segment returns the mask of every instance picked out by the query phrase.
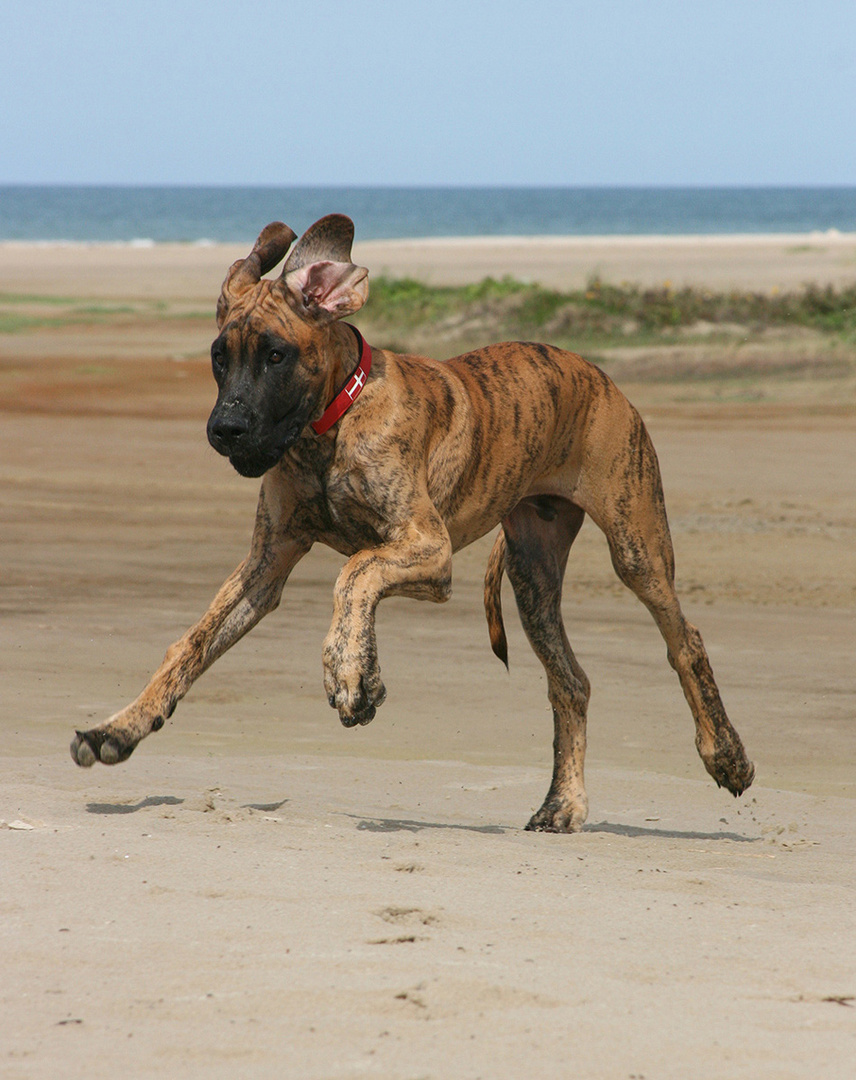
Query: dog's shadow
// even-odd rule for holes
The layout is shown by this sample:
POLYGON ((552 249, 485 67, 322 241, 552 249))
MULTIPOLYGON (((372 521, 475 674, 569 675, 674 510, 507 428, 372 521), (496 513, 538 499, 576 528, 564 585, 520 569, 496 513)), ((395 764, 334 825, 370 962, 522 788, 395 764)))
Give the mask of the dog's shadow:
MULTIPOLYGON (((356 827, 359 831, 382 832, 395 832, 402 831, 415 833, 428 829, 457 830, 488 834, 504 834, 510 830, 504 827, 496 825, 475 826, 452 823, 445 823, 383 818, 360 818, 356 827)), ((355 818, 357 815, 347 814, 346 817, 355 818)))
MULTIPOLYGON (((710 832, 654 828, 601 821, 583 826, 583 833, 607 833, 634 838, 674 839, 708 841, 729 841, 741 843, 754 843, 760 841, 760 837, 749 837, 737 833, 724 831, 710 832)), ((356 827, 359 831, 382 832, 418 832, 429 829, 460 830, 484 834, 499 835, 523 830, 496 825, 472 826, 459 824, 384 818, 360 818, 356 827)))
POLYGON ((583 832, 592 833, 608 833, 633 838, 681 839, 690 840, 715 841, 724 840, 741 843, 754 843, 759 841, 761 837, 752 837, 726 831, 708 832, 646 827, 603 821, 584 825, 583 832))
POLYGON ((181 805, 186 800, 175 796, 149 796, 136 803, 131 804, 123 803, 88 803, 86 807, 87 811, 92 814, 108 815, 117 814, 131 814, 150 807, 181 805))
MULTIPOLYGON (((761 837, 751 837, 728 831, 710 832, 657 828, 602 821, 583 825, 583 833, 604 833, 633 838, 672 839, 706 841, 729 841, 737 843, 757 843, 761 837)), ((521 830, 501 825, 476 825, 388 818, 368 818, 346 813, 349 818, 357 820, 356 830, 372 832, 419 832, 432 829, 465 831, 488 835, 503 835, 521 830)), ((87 803, 87 812, 100 815, 129 814, 153 807, 182 805, 186 799, 169 795, 147 796, 136 803, 87 803)), ((244 808, 270 813, 279 810, 288 800, 284 799, 277 802, 241 804, 244 808)))
MULTIPOLYGON (((148 808, 164 806, 176 806, 184 803, 186 799, 175 796, 163 795, 161 796, 149 796, 135 803, 88 803, 86 807, 88 813, 104 815, 121 814, 131 814, 148 808)), ((250 809, 262 812, 271 813, 281 808, 289 800, 283 799, 277 802, 263 803, 252 803, 242 804, 242 809, 250 809)))

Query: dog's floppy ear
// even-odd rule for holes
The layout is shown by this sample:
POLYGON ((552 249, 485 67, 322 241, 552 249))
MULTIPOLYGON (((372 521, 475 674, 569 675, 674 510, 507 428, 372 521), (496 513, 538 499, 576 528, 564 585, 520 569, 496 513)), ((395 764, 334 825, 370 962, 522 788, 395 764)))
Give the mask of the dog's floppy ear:
POLYGON ((308 229, 293 250, 286 261, 280 281, 286 301, 301 316, 323 324, 353 313, 363 306, 368 296, 368 270, 351 263, 351 250, 354 234, 353 222, 345 215, 333 214, 321 219, 308 229))
POLYGON ((237 261, 230 267, 222 287, 221 294, 217 304, 217 325, 222 326, 229 308, 237 296, 259 283, 261 277, 275 267, 284 256, 296 238, 296 234, 288 226, 281 222, 272 222, 263 229, 248 257, 237 261))

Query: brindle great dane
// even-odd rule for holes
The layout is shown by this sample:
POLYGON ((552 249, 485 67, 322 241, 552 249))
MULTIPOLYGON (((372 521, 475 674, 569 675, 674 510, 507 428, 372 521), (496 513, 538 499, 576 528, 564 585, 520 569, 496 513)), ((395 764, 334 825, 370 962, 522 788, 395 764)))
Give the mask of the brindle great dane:
POLYGON ((526 634, 546 671, 555 725, 553 778, 547 797, 527 828, 560 832, 580 830, 587 815, 584 769, 589 682, 569 646, 560 611, 562 581, 570 548, 587 513, 605 533, 616 573, 653 614, 695 720, 697 749, 710 776, 737 796, 751 784, 755 770, 724 710, 701 636, 684 618, 674 587, 674 560, 656 454, 638 412, 603 372, 578 356, 541 344, 505 343, 442 362, 377 349, 366 378, 366 347, 352 327, 338 321, 362 307, 368 296, 367 270, 351 264, 353 223, 343 215, 329 215, 312 226, 294 247, 277 279, 264 278, 286 254, 297 236, 281 222, 264 229, 250 255, 230 267, 217 306, 219 334, 211 349, 219 396, 207 426, 210 443, 245 477, 263 477, 250 554, 223 585, 204 617, 173 645, 139 698, 100 726, 75 734, 71 755, 80 766, 126 761, 141 739, 160 728, 193 683, 218 657, 277 606, 290 570, 319 541, 348 557, 335 585, 332 625, 323 645, 324 687, 344 726, 368 724, 386 695, 376 653, 375 610, 380 599, 394 594, 443 603, 451 593, 451 555, 502 523, 486 569, 485 604, 493 650, 508 659, 499 595, 503 571, 511 581, 526 634), (321 419, 344 385, 354 404, 323 433, 321 419))

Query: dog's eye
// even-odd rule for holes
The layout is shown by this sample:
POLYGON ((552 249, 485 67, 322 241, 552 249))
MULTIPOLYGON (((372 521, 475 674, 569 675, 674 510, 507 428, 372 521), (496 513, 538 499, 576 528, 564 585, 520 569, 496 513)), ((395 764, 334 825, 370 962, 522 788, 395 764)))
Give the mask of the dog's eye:
POLYGON ((223 368, 225 364, 225 354, 220 348, 213 348, 211 354, 212 362, 215 368, 219 370, 223 368))
POLYGON ((261 344, 260 355, 266 368, 291 363, 297 358, 297 351, 295 347, 287 342, 270 341, 261 344))

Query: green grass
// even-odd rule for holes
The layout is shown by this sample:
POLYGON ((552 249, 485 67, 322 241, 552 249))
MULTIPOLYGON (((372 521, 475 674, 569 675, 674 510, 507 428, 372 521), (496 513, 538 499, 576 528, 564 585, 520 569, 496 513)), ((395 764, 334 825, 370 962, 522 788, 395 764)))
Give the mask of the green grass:
POLYGON ((0 312, 0 334, 14 334, 38 329, 62 327, 68 324, 69 320, 60 316, 56 318, 31 316, 14 312, 0 312))
POLYGON ((66 306, 73 305, 76 301, 72 299, 63 297, 32 294, 24 294, 6 293, 0 292, 0 305, 29 305, 66 306))
POLYGON ((136 314, 135 309, 116 306, 74 307, 64 313, 51 316, 34 314, 24 311, 0 310, 0 333, 12 334, 43 329, 54 329, 77 325, 91 325, 95 323, 110 323, 116 315, 136 314))
POLYGON ((680 288, 613 285, 593 277, 584 290, 563 292, 506 278, 499 280, 488 278, 477 284, 458 287, 430 286, 411 279, 380 278, 372 280, 370 303, 365 316, 373 322, 404 329, 451 320, 490 319, 501 330, 519 338, 538 334, 547 326, 555 337, 571 331, 582 337, 608 337, 632 334, 657 335, 706 323, 726 329, 737 324, 755 331, 776 327, 805 327, 829 334, 856 334, 856 284, 841 290, 810 285, 796 292, 771 294, 743 291, 715 292, 689 287, 680 288))
POLYGON ((205 311, 195 310, 184 312, 172 309, 168 302, 150 300, 115 302, 76 299, 60 296, 28 294, 0 293, 0 334, 16 334, 31 331, 126 321, 129 317, 148 321, 181 320, 213 322, 214 306, 205 311))
MULTIPOLYGON (((810 285, 792 292, 714 291, 689 287, 615 285, 593 277, 582 290, 560 291, 506 277, 457 287, 428 285, 411 278, 380 277, 372 279, 370 300, 360 319, 388 341, 405 342, 414 337, 485 342, 502 339, 542 340, 580 348, 667 343, 677 335, 687 344, 703 340, 709 345, 726 344, 774 329, 808 328, 851 347, 856 345, 856 284, 840 289, 810 285)), ((8 334, 83 324, 119 322, 130 317, 145 319, 213 320, 213 308, 183 312, 163 302, 110 302, 0 292, 0 333, 8 334)))
POLYGON ((74 316, 94 316, 99 317, 128 314, 137 314, 137 309, 131 306, 125 305, 91 304, 90 305, 76 306, 72 308, 71 313, 74 316))

